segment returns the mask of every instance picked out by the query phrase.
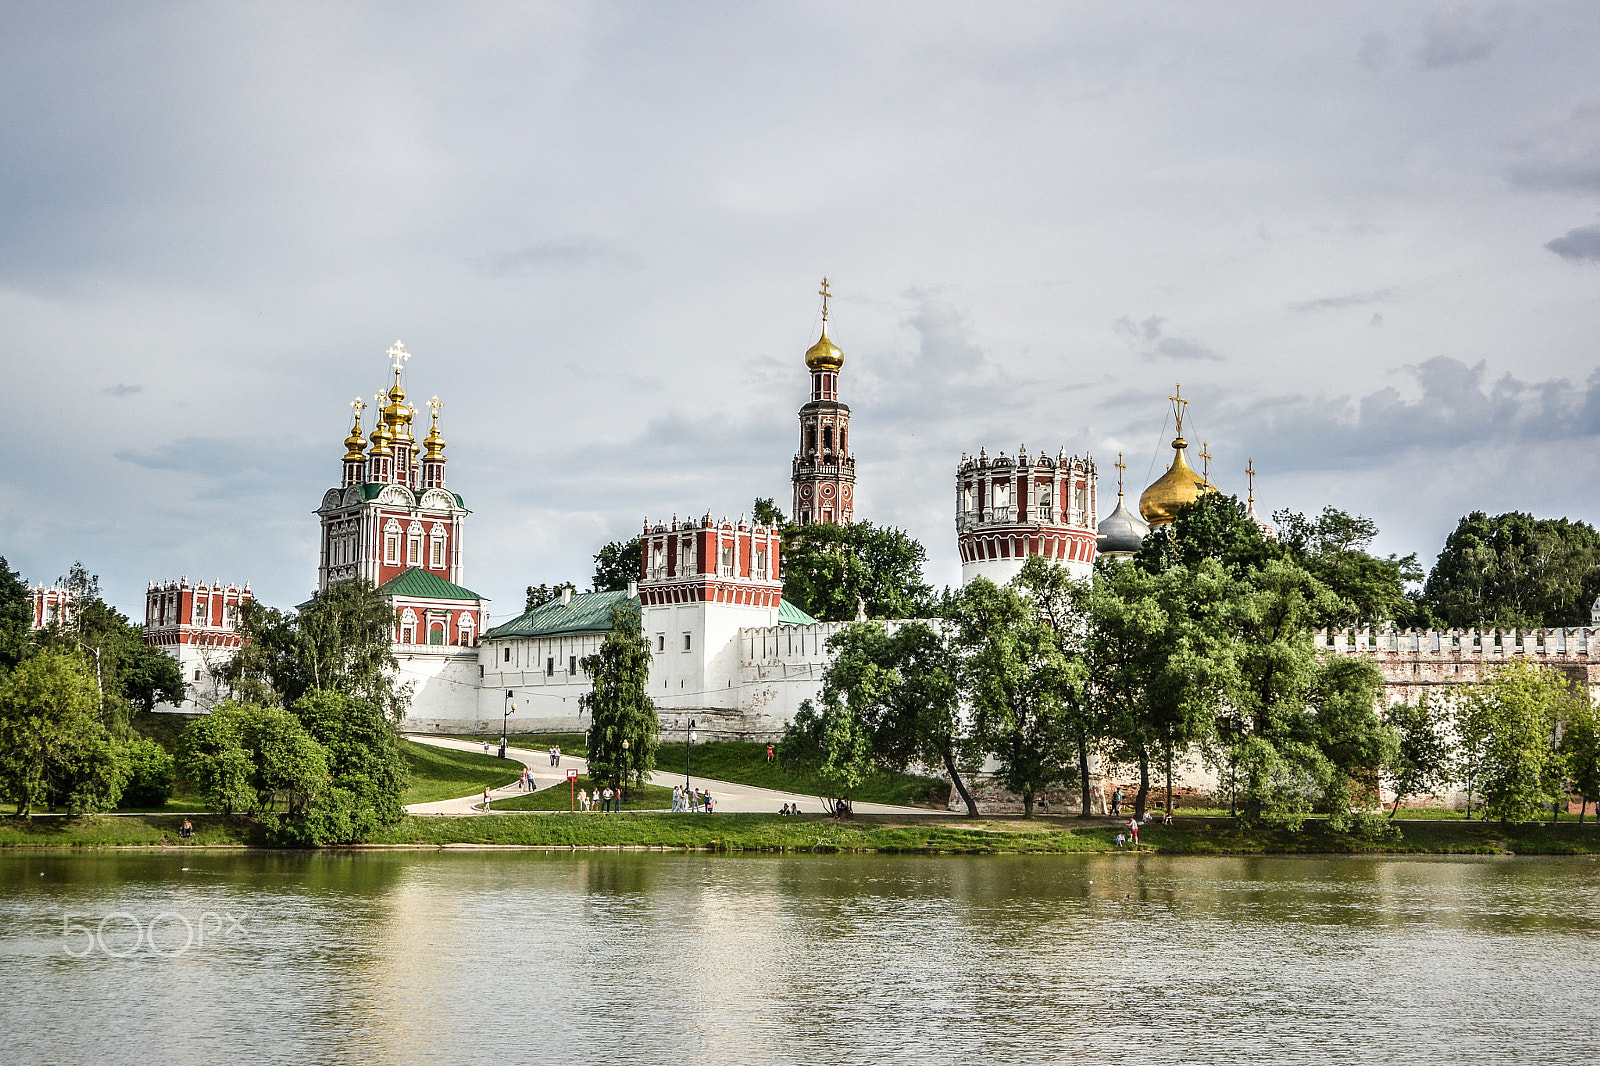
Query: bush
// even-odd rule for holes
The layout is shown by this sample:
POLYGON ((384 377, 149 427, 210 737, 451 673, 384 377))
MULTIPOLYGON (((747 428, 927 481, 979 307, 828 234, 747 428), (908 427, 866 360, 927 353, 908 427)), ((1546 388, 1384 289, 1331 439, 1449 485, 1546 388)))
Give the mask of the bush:
POLYGON ((154 741, 146 738, 137 738, 117 746, 117 755, 123 777, 123 787, 119 806, 125 808, 162 807, 173 792, 174 757, 154 741))

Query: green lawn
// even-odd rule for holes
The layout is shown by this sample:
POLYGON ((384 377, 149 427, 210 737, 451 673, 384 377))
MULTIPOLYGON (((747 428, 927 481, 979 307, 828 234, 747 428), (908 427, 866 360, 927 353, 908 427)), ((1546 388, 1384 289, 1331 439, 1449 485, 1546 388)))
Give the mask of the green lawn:
MULTIPOLYGON (((587 754, 586 735, 579 733, 553 734, 544 733, 540 734, 510 734, 507 741, 510 746, 543 752, 553 745, 559 746, 563 753, 582 758, 587 754)), ((487 734, 471 735, 448 735, 453 739, 458 739, 480 744, 485 740, 489 741, 492 748, 498 748, 499 734, 497 730, 491 735, 487 734)))
MULTIPOLYGON (((541 791, 512 798, 493 801, 490 806, 496 810, 550 811, 569 811, 573 788, 563 783, 541 791)), ((653 785, 630 790, 624 802, 624 810, 671 810, 672 788, 653 785)), ((576 790, 593 790, 596 785, 586 776, 580 776, 575 785, 576 790)), ((594 803, 594 813, 599 813, 599 801, 594 803)))
MULTIPOLYGON (((692 777, 726 781, 820 797, 831 793, 820 777, 788 770, 779 761, 767 762, 765 744, 722 741, 695 743, 689 755, 692 777)), ((880 773, 874 775, 853 792, 853 798, 860 801, 945 809, 950 787, 943 780, 896 773, 880 773)), ((678 741, 659 746, 656 763, 658 770, 675 774, 683 773, 685 761, 685 744, 678 741)))
POLYGON ((410 785, 401 798, 404 804, 431 802, 481 793, 485 786, 497 788, 517 780, 523 765, 513 760, 503 760, 494 755, 441 748, 409 741, 404 748, 411 775, 410 785))

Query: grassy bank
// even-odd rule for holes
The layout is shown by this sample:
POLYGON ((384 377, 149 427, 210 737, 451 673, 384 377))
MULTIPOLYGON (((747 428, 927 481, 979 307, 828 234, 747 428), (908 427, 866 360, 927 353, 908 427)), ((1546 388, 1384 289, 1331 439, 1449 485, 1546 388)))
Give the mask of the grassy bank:
MULTIPOLYGON (((608 816, 535 815, 515 816, 409 817, 374 840, 375 844, 431 846, 462 845, 515 845, 535 847, 630 847, 768 852, 1009 853, 1113 852, 1122 826, 1105 820, 988 818, 865 816, 842 823, 822 816, 785 817, 763 814, 621 814, 608 816)), ((1298 832, 1243 829, 1229 819, 1183 818, 1171 827, 1147 826, 1141 832, 1141 852, 1170 855, 1283 854, 1488 854, 1555 855, 1600 854, 1600 827, 1570 823, 1504 827, 1479 822, 1423 821, 1401 823, 1401 838, 1376 843, 1333 833, 1317 820, 1298 832)), ((183 819, 158 815, 0 820, 0 848, 178 845, 177 828, 183 819)), ((260 839, 249 819, 209 815, 194 817, 194 844, 256 844, 260 839)))
MULTIPOLYGON (((573 792, 580 790, 594 792, 597 786, 589 777, 580 775, 573 787, 564 782, 538 792, 494 801, 490 804, 494 810, 567 812, 571 810, 573 792)), ((671 810, 672 790, 664 786, 647 785, 630 790, 625 801, 625 809, 654 810, 671 810)), ((600 801, 594 800, 593 813, 599 813, 600 801)))
POLYGON ((481 792, 485 786, 497 788, 517 781, 523 765, 513 760, 503 760, 494 755, 440 748, 420 743, 406 743, 403 750, 410 770, 410 782, 402 797, 403 804, 432 802, 461 797, 481 792))

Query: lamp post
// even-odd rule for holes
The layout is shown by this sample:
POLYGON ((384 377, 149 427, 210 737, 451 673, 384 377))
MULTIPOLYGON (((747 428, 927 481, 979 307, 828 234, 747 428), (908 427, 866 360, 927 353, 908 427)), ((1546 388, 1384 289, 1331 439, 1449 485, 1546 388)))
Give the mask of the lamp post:
POLYGON ((696 738, 695 730, 697 722, 693 719, 689 719, 686 725, 686 750, 685 754, 686 768, 685 790, 690 789, 690 759, 689 750, 696 738))
POLYGON ((616 796, 616 812, 620 813, 622 806, 622 801, 623 791, 621 787, 621 780, 627 773, 627 753, 630 747, 629 742, 625 737, 620 744, 624 754, 623 759, 623 773, 618 775, 619 779, 615 790, 616 796))
POLYGON ((509 714, 516 708, 512 698, 514 694, 513 690, 508 689, 505 694, 505 704, 503 714, 503 723, 499 754, 499 758, 505 758, 507 743, 508 722, 509 714))

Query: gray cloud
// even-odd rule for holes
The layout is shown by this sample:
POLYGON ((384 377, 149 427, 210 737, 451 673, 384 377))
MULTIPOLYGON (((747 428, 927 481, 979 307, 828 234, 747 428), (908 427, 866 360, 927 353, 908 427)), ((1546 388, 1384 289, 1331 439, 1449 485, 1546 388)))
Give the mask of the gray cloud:
POLYGON ((1589 104, 1575 108, 1560 122, 1540 128, 1534 135, 1514 142, 1510 147, 1511 161, 1507 167, 1507 175, 1513 184, 1523 188, 1592 194, 1600 192, 1600 105, 1589 104))
POLYGON ((1544 247, 1566 259, 1581 261, 1585 260, 1600 262, 1600 223, 1589 226, 1570 230, 1565 236, 1554 239, 1545 243, 1544 247))
POLYGON ((570 270, 594 268, 619 263, 624 258, 612 243, 591 235, 576 234, 532 242, 517 249, 485 255, 473 260, 474 266, 483 273, 495 277, 503 277, 545 270, 570 270))
POLYGON ((1416 66, 1421 69, 1437 69, 1468 63, 1487 57, 1497 44, 1498 33, 1477 26, 1470 11, 1461 9, 1447 14, 1435 14, 1429 18, 1423 29, 1423 43, 1412 53, 1416 66))
POLYGON ((1393 301, 1397 291, 1391 288, 1372 291, 1339 295, 1292 303, 1285 305, 1289 311, 1299 313, 1343 309, 1393 301))
POLYGON ((102 390, 105 395, 118 398, 143 392, 145 387, 141 384, 127 384, 119 383, 102 390))
POLYGON ((1357 56, 1358 61, 1368 70, 1376 73, 1388 69, 1394 62, 1390 50, 1389 39, 1384 33, 1372 32, 1364 35, 1357 56))
POLYGON ((1153 314, 1137 324, 1128 316, 1123 316, 1113 323, 1114 330, 1139 349, 1141 358, 1148 362, 1166 359, 1182 361, 1225 361, 1224 357, 1205 345, 1190 338, 1168 335, 1166 328, 1167 318, 1153 314))

